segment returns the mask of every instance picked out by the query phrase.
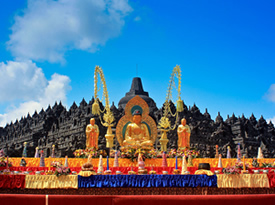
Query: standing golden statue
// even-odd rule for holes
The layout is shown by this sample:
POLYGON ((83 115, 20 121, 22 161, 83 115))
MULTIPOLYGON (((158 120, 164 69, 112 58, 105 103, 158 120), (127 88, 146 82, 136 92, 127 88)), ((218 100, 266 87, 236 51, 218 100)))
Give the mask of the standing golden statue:
POLYGON ((190 127, 186 124, 186 120, 184 117, 181 121, 181 125, 179 125, 177 130, 178 136, 178 149, 183 148, 188 148, 189 150, 190 146, 190 133, 191 135, 190 127))
POLYGON ((139 148, 151 148, 153 147, 153 143, 150 139, 150 136, 148 128, 146 124, 144 123, 142 123, 142 116, 140 111, 139 110, 135 110, 132 115, 133 116, 132 121, 132 123, 128 124, 126 129, 125 136, 125 140, 123 141, 123 145, 128 147, 139 148))
POLYGON ((97 125, 95 123, 95 119, 93 118, 90 119, 90 124, 87 125, 86 130, 86 148, 90 148, 94 147, 94 148, 98 149, 98 143, 99 129, 97 125))

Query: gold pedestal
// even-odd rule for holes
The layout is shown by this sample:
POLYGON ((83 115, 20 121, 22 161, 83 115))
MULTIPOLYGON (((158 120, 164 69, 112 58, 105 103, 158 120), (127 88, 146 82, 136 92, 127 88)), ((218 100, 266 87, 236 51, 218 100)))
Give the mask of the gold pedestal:
POLYGON ((173 172, 173 174, 177 175, 181 174, 181 173, 180 169, 174 169, 173 172))
POLYGON ((167 149, 167 143, 170 141, 167 139, 161 139, 159 140, 161 147, 161 151, 165 151, 166 153, 167 149))
POLYGON ((138 169, 138 174, 140 175, 144 175, 148 173, 147 169, 138 169))
POLYGON ((106 147, 108 148, 112 148, 113 146, 113 142, 114 134, 107 134, 105 135, 106 141, 106 147))

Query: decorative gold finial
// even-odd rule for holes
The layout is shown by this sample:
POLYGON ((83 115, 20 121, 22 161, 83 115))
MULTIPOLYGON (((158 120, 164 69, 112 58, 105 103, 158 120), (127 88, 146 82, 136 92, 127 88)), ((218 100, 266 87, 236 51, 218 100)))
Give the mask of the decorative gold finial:
POLYGON ((170 78, 169 85, 167 92, 166 99, 164 105, 164 109, 163 116, 159 122, 159 124, 158 128, 163 132, 160 140, 161 148, 162 152, 167 150, 167 144, 169 140, 167 138, 167 134, 170 130, 174 130, 178 121, 178 113, 183 111, 184 110, 183 103, 180 96, 181 92, 181 70, 179 66, 177 65, 173 70, 170 78), (172 113, 170 106, 170 102, 172 98, 172 89, 175 85, 175 83, 174 78, 177 77, 178 79, 178 87, 177 89, 178 93, 177 106, 176 113, 172 113), (175 123, 173 127, 172 128, 168 117, 169 113, 172 117, 176 117, 175 123))
POLYGON ((105 136, 106 140, 106 147, 110 148, 113 147, 113 142, 114 134, 112 134, 112 130, 111 127, 114 126, 113 122, 115 121, 113 114, 110 109, 109 102, 109 98, 106 83, 102 68, 98 66, 95 67, 94 78, 94 96, 95 100, 92 106, 92 114, 97 115, 99 115, 100 120, 102 125, 106 127, 107 127, 107 132, 105 136), (98 73, 102 82, 103 90, 103 96, 105 99, 105 109, 103 110, 100 109, 98 95, 97 97, 98 89, 97 85, 98 81, 98 73), (103 119, 104 121, 103 123, 101 117, 100 113, 104 113, 103 115, 103 119))

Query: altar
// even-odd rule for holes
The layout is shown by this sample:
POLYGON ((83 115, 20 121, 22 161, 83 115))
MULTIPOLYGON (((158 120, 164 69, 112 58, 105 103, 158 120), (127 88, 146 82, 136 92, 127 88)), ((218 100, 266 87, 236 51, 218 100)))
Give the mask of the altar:
MULTIPOLYGON (((72 189, 76 190, 87 189, 107 189, 118 188, 121 190, 128 188, 134 189, 145 188, 153 189, 158 188, 203 188, 212 189, 210 188, 221 189, 228 188, 239 189, 250 188, 259 189, 257 188, 267 189, 272 193, 275 186, 275 168, 248 168, 248 174, 223 174, 222 169, 216 166, 218 159, 193 159, 194 167, 186 167, 190 174, 184 175, 172 174, 175 167, 175 159, 167 159, 169 166, 165 167, 160 166, 162 159, 153 159, 146 161, 149 166, 144 167, 148 170, 153 169, 156 174, 152 175, 148 174, 144 175, 128 175, 131 170, 137 173, 138 169, 137 162, 133 162, 129 159, 119 159, 119 163, 123 166, 109 168, 111 174, 105 175, 92 175, 88 177, 79 175, 81 172, 81 168, 79 165, 87 161, 87 159, 68 158, 68 163, 71 170, 74 174, 59 176, 45 174, 50 170, 55 171, 54 167, 47 166, 43 167, 39 167, 39 162, 37 158, 26 158, 26 162, 31 166, 24 167, 16 166, 19 162, 21 158, 10 158, 9 160, 15 165, 9 168, 12 174, 4 175, 0 173, 0 192, 3 193, 9 189, 8 193, 17 192, 16 189, 24 190, 28 192, 36 190, 65 189, 72 189), (198 169, 196 165, 202 161, 206 161, 210 163, 210 171, 215 174, 211 176, 195 174, 198 169), (164 170, 168 174, 163 174, 164 170), (129 166, 123 167, 124 164, 129 166), (28 174, 24 174, 27 170, 28 174), (37 170, 40 173, 37 175, 37 170)), ((238 159, 230 158, 232 159, 223 159, 223 163, 228 165, 233 161, 238 159)), ((103 170, 107 171, 107 161, 105 157, 103 160, 103 170)), ((50 160, 56 160, 58 159, 45 158, 45 165, 50 165, 50 160)), ((274 161, 274 159, 262 159, 262 161, 269 162, 274 161)), ((114 159, 110 158, 109 164, 114 163, 114 159)), ((252 163, 252 159, 247 159, 248 164, 252 163)), ((100 159, 92 159, 95 164, 100 159)), ((65 158, 57 158, 61 161, 65 161, 65 158)), ((178 166, 181 168, 182 164, 179 160, 178 166)), ((0 171, 4 171, 5 167, 0 167, 0 171)), ((95 171, 99 168, 94 167, 95 171)))
POLYGON ((215 145, 215 158, 201 157, 199 151, 190 146, 192 128, 188 124, 188 116, 183 113, 184 105, 180 97, 180 84, 177 89, 178 93, 177 106, 172 110, 170 100, 175 75, 181 81, 181 72, 179 66, 174 67, 166 100, 157 121, 150 114, 150 109, 147 102, 139 95, 132 96, 127 102, 124 109, 124 114, 116 121, 110 106, 106 84, 102 70, 97 65, 95 73, 95 98, 91 107, 92 117, 88 120, 90 124, 85 124, 86 146, 74 150, 74 157, 56 157, 55 153, 59 146, 51 145, 52 150, 45 151, 36 146, 35 158, 27 156, 27 143, 24 141, 22 157, 7 157, 1 154, 0 181, 0 195, 1 205, 13 201, 20 204, 30 203, 51 205, 65 203, 69 205, 77 203, 84 204, 88 203, 105 204, 151 204, 155 203, 169 205, 182 203, 193 205, 197 203, 214 204, 236 204, 247 203, 251 204, 268 203, 275 199, 275 158, 263 158, 261 151, 257 159, 248 158, 245 154, 241 157, 240 144, 236 146, 235 158, 231 158, 231 149, 226 142, 222 149, 215 145), (103 92, 105 99, 105 107, 102 106, 97 94, 97 77, 98 71, 103 81, 103 92), (169 132, 174 132, 173 136, 169 136, 169 132), (226 149, 226 156, 221 154, 226 149), (195 196, 181 196, 183 195, 197 195, 195 196), (100 133, 103 129, 105 133, 100 133))

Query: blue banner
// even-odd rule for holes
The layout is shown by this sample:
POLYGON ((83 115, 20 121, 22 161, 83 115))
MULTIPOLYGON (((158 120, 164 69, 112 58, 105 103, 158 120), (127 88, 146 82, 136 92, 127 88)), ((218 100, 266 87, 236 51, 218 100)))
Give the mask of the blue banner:
POLYGON ((216 175, 211 176, 203 175, 91 175, 93 176, 87 177, 78 176, 78 188, 84 188, 99 187, 97 188, 106 187, 217 187, 217 179, 216 175))

